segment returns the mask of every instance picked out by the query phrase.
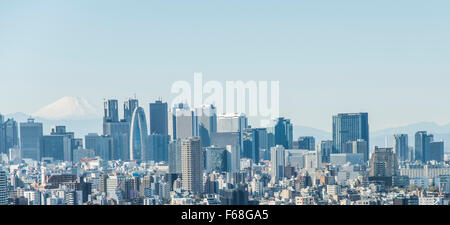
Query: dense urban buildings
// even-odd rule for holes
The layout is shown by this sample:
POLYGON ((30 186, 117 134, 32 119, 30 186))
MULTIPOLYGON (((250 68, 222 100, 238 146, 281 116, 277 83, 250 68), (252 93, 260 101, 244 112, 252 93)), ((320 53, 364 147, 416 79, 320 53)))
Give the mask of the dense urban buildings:
POLYGON ((345 153, 345 146, 348 142, 357 141, 358 139, 365 140, 369 147, 369 132, 368 113, 346 113, 344 114, 339 114, 333 117, 332 130, 333 134, 333 153, 345 153))
POLYGON ((415 133, 414 146, 409 146, 407 134, 392 134, 392 146, 378 147, 369 145, 368 113, 355 113, 339 114, 332 117, 332 136, 327 139, 317 139, 307 135, 294 138, 293 123, 286 117, 275 118, 268 127, 251 127, 248 116, 239 113, 219 115, 214 105, 204 105, 192 108, 183 102, 170 107, 160 99, 150 104, 148 116, 140 106, 137 99, 129 98, 123 102, 123 119, 119 118, 119 102, 114 99, 104 100, 103 134, 89 133, 82 139, 62 125, 52 126, 50 130, 43 130, 43 123, 32 118, 17 122, 12 118, 5 118, 0 115, 0 166, 0 204, 15 205, 187 205, 195 204, 206 205, 341 205, 450 204, 450 174, 449 155, 445 153, 445 142, 434 140, 434 135, 423 130, 415 133))

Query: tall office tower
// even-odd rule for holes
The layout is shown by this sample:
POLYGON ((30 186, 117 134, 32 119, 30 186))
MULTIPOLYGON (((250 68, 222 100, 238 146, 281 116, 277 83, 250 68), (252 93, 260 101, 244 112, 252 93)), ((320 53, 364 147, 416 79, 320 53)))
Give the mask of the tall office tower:
POLYGON ((202 143, 203 147, 205 147, 210 146, 210 142, 211 134, 217 132, 217 116, 216 107, 213 105, 203 105, 195 109, 195 115, 197 118, 199 130, 198 130, 202 143))
POLYGON ((415 134, 415 160, 418 161, 427 162, 429 158, 430 143, 433 142, 434 136, 431 134, 427 134, 427 132, 425 131, 420 131, 415 134))
POLYGON ((286 149, 292 149, 293 135, 293 126, 290 121, 291 120, 280 117, 275 122, 274 130, 275 132, 275 145, 281 145, 286 149))
MULTIPOLYGON (((62 136, 67 137, 61 142, 65 143, 63 145, 63 159, 61 159, 70 163, 73 159, 73 151, 77 145, 75 139, 75 137, 74 132, 67 132, 66 127, 67 126, 52 126, 51 129, 50 136, 62 136), (66 141, 68 141, 69 142, 68 147, 66 147, 66 141)), ((59 138, 53 138, 53 140, 57 140, 59 138)), ((47 144, 46 148, 50 147, 47 144)), ((80 145, 82 146, 82 139, 80 145)), ((60 151, 61 150, 61 146, 59 146, 60 151)), ((48 157, 52 157, 50 156, 45 156, 48 157)))
POLYGON ((271 148, 271 175, 274 182, 280 181, 284 178, 285 166, 285 149, 282 145, 278 145, 276 146, 271 148))
POLYGON ((393 150, 396 155, 398 160, 402 162, 404 161, 408 161, 409 159, 409 151, 408 138, 408 134, 395 134, 393 138, 393 150))
POLYGON ((371 163, 370 176, 373 177, 389 177, 396 176, 398 172, 398 166, 396 156, 392 148, 381 148, 375 147, 375 150, 373 154, 371 159, 371 163))
POLYGON ((369 134, 368 113, 350 113, 348 114, 339 114, 333 117, 333 153, 344 153, 344 146, 347 142, 352 141, 357 141, 358 139, 362 139, 366 141, 368 146, 370 146, 369 141, 369 134))
POLYGON ((139 106, 138 100, 136 99, 128 98, 124 103, 124 120, 131 123, 131 122, 133 115, 134 112, 139 106))
POLYGON ((147 155, 148 145, 147 147, 148 135, 147 124, 144 109, 138 106, 133 113, 131 122, 130 135, 130 160, 148 160, 149 156, 147 155))
POLYGON ((247 128, 243 133, 243 157, 250 159, 255 163, 258 164, 260 159, 260 153, 265 151, 267 148, 267 129, 263 128, 247 128))
POLYGON ((226 148, 228 151, 228 166, 229 172, 234 173, 239 173, 240 171, 240 156, 242 145, 241 147, 241 142, 240 133, 238 132, 220 132, 216 133, 212 133, 211 140, 211 145, 217 147, 226 148))
POLYGON ((315 138, 311 136, 306 136, 302 137, 299 137, 298 140, 298 149, 311 150, 315 150, 315 138))
POLYGON ((324 140, 326 141, 321 141, 320 148, 320 153, 322 157, 322 162, 326 163, 330 163, 330 157, 333 147, 333 141, 331 140, 324 140))
POLYGON ((85 145, 87 149, 93 149, 95 153, 95 156, 98 156, 104 160, 112 160, 113 141, 112 137, 106 136, 99 136, 98 134, 94 133, 89 133, 89 134, 85 136, 85 145))
MULTIPOLYGON (((217 132, 222 132, 220 133, 229 132, 238 132, 240 137, 240 146, 243 146, 243 134, 244 130, 248 127, 248 119, 245 114, 240 114, 234 113, 236 114, 227 114, 218 116, 217 121, 217 132)), ((243 155, 243 148, 240 149, 240 154, 243 155)))
POLYGON ((114 99, 108 99, 110 100, 105 100, 104 105, 104 122, 119 122, 118 105, 118 101, 114 99))
POLYGON ((3 151, 2 153, 8 154, 9 148, 13 148, 18 147, 19 143, 18 133, 18 129, 17 122, 13 119, 9 119, 4 122, 2 128, 3 128, 3 132, 4 138, 3 137, 4 143, 3 151))
POLYGON ((202 191, 203 170, 202 147, 201 141, 199 137, 190 137, 182 140, 181 147, 182 174, 182 186, 184 190, 189 191, 193 193, 201 193, 202 191))
POLYGON ((125 160, 129 160, 130 152, 130 147, 129 143, 130 139, 130 123, 128 122, 122 121, 120 122, 109 122, 104 124, 104 131, 103 135, 105 136, 109 136, 113 139, 112 160, 118 160, 120 159, 125 160))
POLYGON ((158 100, 154 102, 156 103, 150 103, 149 105, 150 111, 150 133, 151 135, 155 134, 162 135, 168 135, 168 106, 166 102, 162 102, 161 98, 158 100))
POLYGON ((28 119, 27 123, 20 123, 20 140, 21 144, 22 158, 26 158, 31 159, 38 161, 40 158, 39 154, 40 152, 40 140, 43 135, 43 127, 42 123, 36 123, 34 119, 30 118, 31 119, 28 119))
POLYGON ((440 142, 431 142, 428 156, 428 161, 430 161, 434 160, 438 162, 444 162, 444 142, 442 141, 440 142))
POLYGON ((369 159, 369 149, 367 141, 366 141, 362 139, 358 139, 357 141, 353 141, 352 144, 353 149, 352 153, 354 154, 358 154, 359 153, 363 154, 364 158, 364 162, 367 162, 369 159))
POLYGON ((41 138, 40 147, 40 160, 45 160, 50 158, 54 160, 67 161, 72 161, 72 153, 71 138, 64 134, 53 134, 51 135, 45 135, 41 138))
POLYGON ((169 173, 170 174, 180 174, 182 173, 181 164, 181 140, 174 140, 169 143, 168 150, 169 173))
POLYGON ((8 191, 7 187, 8 187, 7 183, 7 179, 6 172, 1 169, 0 170, 0 205, 7 205, 8 203, 8 191))
POLYGON ((198 136, 198 124, 195 116, 193 111, 189 109, 189 105, 181 103, 173 107, 171 111, 170 128, 172 140, 190 138, 188 137, 198 136))
POLYGON ((104 104, 104 110, 103 133, 104 136, 109 136, 113 139, 112 152, 112 160, 118 160, 120 159, 125 160, 129 160, 130 154, 130 121, 123 120, 119 122, 118 109, 118 104, 117 100, 106 100, 104 104))
POLYGON ((242 157, 244 158, 251 159, 254 161, 255 161, 256 155, 256 146, 257 142, 256 137, 256 131, 252 129, 246 129, 243 133, 243 153, 242 157))
POLYGON ((209 173, 215 172, 222 173, 227 172, 228 170, 227 165, 228 167, 228 161, 227 163, 228 156, 228 152, 226 148, 216 147, 206 147, 205 150, 205 159, 206 157, 205 163, 206 161, 205 170, 209 173))
POLYGON ((170 136, 166 135, 153 134, 148 136, 148 148, 149 154, 146 159, 147 160, 152 160, 156 162, 168 162, 168 147, 170 136))

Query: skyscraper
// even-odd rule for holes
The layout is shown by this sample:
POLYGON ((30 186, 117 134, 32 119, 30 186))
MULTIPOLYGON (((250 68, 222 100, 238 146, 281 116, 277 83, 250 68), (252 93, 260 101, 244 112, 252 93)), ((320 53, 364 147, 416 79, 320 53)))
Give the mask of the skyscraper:
POLYGON ((428 156, 428 161, 432 161, 433 160, 439 162, 443 162, 444 160, 444 142, 442 141, 440 142, 431 142, 428 156))
POLYGON ((244 130, 248 127, 248 119, 245 114, 241 114, 233 113, 235 114, 231 114, 219 115, 217 118, 217 132, 225 133, 226 132, 235 132, 239 133, 240 145, 241 146, 240 150, 240 154, 244 156, 243 147, 242 149, 243 143, 243 134, 244 130))
POLYGON ((91 133, 85 136, 85 145, 87 149, 93 149, 95 153, 95 155, 100 157, 104 160, 112 160, 113 141, 112 137, 106 136, 99 136, 99 135, 95 133, 91 133))
POLYGON ((305 136, 303 137, 299 137, 298 140, 298 149, 313 150, 315 150, 315 138, 311 136, 305 136))
POLYGON ((51 135, 45 135, 41 138, 40 149, 41 147, 40 154, 41 160, 52 158, 53 160, 68 161, 72 161, 72 152, 71 139, 67 135, 61 134, 53 134, 51 135))
POLYGON ((167 135, 153 134, 148 136, 148 141, 149 155, 148 155, 146 160, 152 160, 156 162, 168 162, 168 152, 169 136, 167 135))
POLYGON ((139 107, 138 100, 136 99, 128 98, 124 103, 124 120, 131 123, 132 117, 135 110, 139 107))
POLYGON ((226 148, 228 151, 228 166, 229 172, 236 173, 240 172, 240 164, 241 142, 240 133, 238 132, 219 132, 217 133, 212 133, 211 140, 211 145, 217 147, 226 148))
POLYGON ((427 162, 429 158, 430 144, 432 141, 433 143, 434 136, 431 134, 427 134, 427 132, 425 131, 420 131, 415 134, 415 160, 418 161, 427 162))
POLYGON ((324 140, 326 141, 321 141, 320 148, 320 150, 319 151, 322 158, 321 161, 325 163, 330 163, 330 156, 332 151, 333 145, 333 141, 331 140, 324 140))
POLYGON ((181 149, 182 173, 182 186, 184 190, 189 191, 193 193, 202 193, 203 175, 203 169, 202 148, 201 141, 199 137, 190 137, 182 140, 181 149))
POLYGON ((281 117, 276 120, 276 122, 274 127, 275 133, 275 145, 281 145, 286 149, 292 149, 293 133, 293 126, 291 123, 289 119, 286 119, 282 117, 281 117))
POLYGON ((105 100, 104 105, 103 135, 111 137, 113 141, 112 148, 112 160, 118 160, 120 159, 125 160, 129 160, 130 154, 130 143, 129 145, 130 137, 130 121, 123 120, 119 122, 118 109, 118 104, 117 100, 112 99, 108 100, 105 100))
POLYGON ((396 154, 399 161, 408 161, 409 159, 409 151, 408 138, 408 134, 395 134, 393 138, 393 150, 395 154, 396 154))
POLYGON ((217 118, 217 132, 241 132, 245 130, 248 126, 248 120, 245 114, 227 114, 225 115, 219 115, 217 118))
POLYGON ((181 162, 181 140, 174 140, 169 143, 168 150, 169 174, 180 174, 182 173, 181 162))
POLYGON ((150 134, 168 135, 168 106, 166 102, 162 102, 161 98, 158 100, 154 102, 156 103, 150 103, 149 105, 150 111, 150 134))
POLYGON ((195 115, 194 117, 194 112, 190 109, 188 105, 181 103, 172 108, 171 113, 171 118, 170 122, 171 132, 170 134, 173 140, 179 139, 183 139, 191 137, 198 136, 198 125, 195 115))
POLYGON ((148 148, 147 143, 148 139, 148 135, 147 124, 144 109, 138 106, 133 113, 131 122, 130 133, 130 160, 148 160, 147 152, 148 148))
POLYGON ((119 121, 118 108, 118 101, 114 99, 108 99, 110 100, 105 100, 104 105, 104 122, 117 122, 119 121))
POLYGON ((217 132, 217 118, 216 109, 214 105, 204 105, 195 109, 195 115, 197 118, 199 130, 199 135, 201 139, 203 147, 205 147, 210 146, 210 142, 211 134, 217 132))
POLYGON ((278 181, 282 180, 284 178, 285 164, 285 149, 282 145, 278 145, 276 146, 271 148, 271 174, 273 181, 277 182, 278 181))
POLYGON ((347 114, 339 114, 333 117, 333 125, 332 123, 333 131, 333 153, 344 153, 344 146, 347 142, 351 141, 352 142, 361 139, 366 141, 368 146, 370 146, 369 141, 369 134, 368 113, 349 113, 347 114))
POLYGON ((22 158, 27 158, 35 160, 39 160, 40 158, 39 154, 40 152, 40 140, 43 135, 43 127, 42 123, 37 123, 31 118, 29 119, 28 119, 27 123, 20 123, 20 140, 21 144, 22 158))
MULTIPOLYGON (((370 176, 373 177, 391 177, 397 175, 398 171, 398 166, 396 156, 392 148, 381 148, 375 147, 375 150, 373 154, 371 159, 371 163, 370 176)), ((392 177, 390 180, 392 181, 392 177)))
POLYGON ((3 125, 3 132, 2 132, 4 136, 4 149, 3 147, 4 152, 2 153, 8 154, 10 148, 18 147, 19 145, 18 129, 17 122, 13 119, 9 119, 4 122, 3 125))

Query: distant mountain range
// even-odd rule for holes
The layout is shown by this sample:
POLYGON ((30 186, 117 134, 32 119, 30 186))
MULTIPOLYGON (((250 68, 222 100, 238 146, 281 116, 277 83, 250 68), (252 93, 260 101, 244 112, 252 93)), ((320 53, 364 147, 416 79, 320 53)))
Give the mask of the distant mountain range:
MULTIPOLYGON (((414 146, 414 139, 416 131, 426 131, 434 135, 435 141, 444 141, 446 145, 445 146, 446 151, 450 152, 450 124, 446 125, 439 125, 433 122, 422 122, 393 128, 389 128, 376 131, 371 131, 370 136, 370 143, 371 147, 376 146, 384 147, 386 144, 386 137, 388 141, 388 146, 392 146, 392 138, 394 134, 408 134, 409 142, 409 146, 414 146)), ((303 126, 294 126, 294 139, 300 136, 314 136, 316 139, 316 144, 323 140, 331 140, 333 135, 329 132, 309 127, 303 126)))
MULTIPOLYGON (((75 132, 76 137, 83 137, 89 133, 102 133, 102 113, 82 98, 72 97, 64 97, 55 102, 43 107, 36 112, 29 115, 22 113, 6 114, 5 118, 13 118, 19 122, 26 122, 28 118, 33 117, 36 121, 44 123, 44 134, 48 134, 52 125, 63 125, 67 126, 67 130, 75 132)), ((408 134, 410 147, 414 145, 414 136, 417 131, 427 131, 434 135, 436 141, 443 141, 446 143, 445 147, 446 151, 450 152, 450 124, 446 125, 441 125, 431 122, 421 122, 404 126, 384 129, 376 131, 371 131, 370 136, 370 141, 371 149, 375 146, 385 146, 386 140, 388 140, 388 146, 392 146, 392 136, 395 134, 408 134)), ((321 140, 332 140, 332 134, 326 131, 306 126, 296 125, 293 127, 295 140, 300 136, 315 136, 317 145, 321 140)))

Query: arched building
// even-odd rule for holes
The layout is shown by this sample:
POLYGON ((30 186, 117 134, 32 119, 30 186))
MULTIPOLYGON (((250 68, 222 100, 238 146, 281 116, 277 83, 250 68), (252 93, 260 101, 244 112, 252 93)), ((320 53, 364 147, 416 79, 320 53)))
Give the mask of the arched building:
POLYGON ((138 106, 134 111, 132 116, 130 132, 130 160, 145 160, 146 158, 148 134, 146 119, 144 109, 138 106))

